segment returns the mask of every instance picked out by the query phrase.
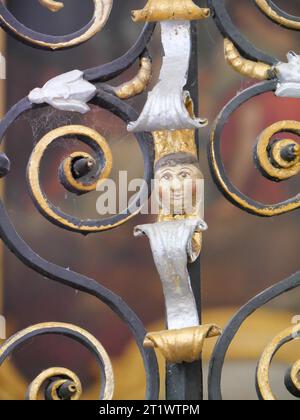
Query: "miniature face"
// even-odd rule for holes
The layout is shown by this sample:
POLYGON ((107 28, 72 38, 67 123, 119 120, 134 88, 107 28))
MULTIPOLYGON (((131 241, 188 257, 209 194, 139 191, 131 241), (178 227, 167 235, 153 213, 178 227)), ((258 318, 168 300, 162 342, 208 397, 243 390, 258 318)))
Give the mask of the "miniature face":
POLYGON ((164 166, 157 171, 155 176, 156 182, 156 190, 160 206, 164 214, 170 214, 177 215, 190 214, 194 212, 201 197, 201 189, 203 189, 202 180, 202 175, 197 165, 191 164, 179 164, 175 166, 164 166))

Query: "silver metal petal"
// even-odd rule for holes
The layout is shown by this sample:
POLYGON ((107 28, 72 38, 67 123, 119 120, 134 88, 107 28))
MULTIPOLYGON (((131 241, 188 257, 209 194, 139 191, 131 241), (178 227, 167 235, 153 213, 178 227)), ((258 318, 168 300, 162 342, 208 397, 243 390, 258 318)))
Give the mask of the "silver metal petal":
POLYGON ((149 238, 154 260, 162 282, 166 305, 168 329, 179 329, 187 327, 191 327, 199 325, 198 313, 194 296, 191 287, 190 279, 187 267, 188 261, 188 250, 192 248, 190 245, 193 236, 196 231, 203 231, 207 229, 206 223, 200 219, 188 219, 184 220, 172 221, 137 226, 134 232, 135 236, 145 235, 149 238))
POLYGON ((28 97, 31 103, 37 104, 46 103, 57 109, 65 111, 84 113, 88 112, 90 108, 87 104, 95 95, 97 91, 96 87, 83 78, 84 74, 80 70, 76 70, 57 76, 46 83, 43 88, 37 88, 31 91, 28 97))
POLYGON ((132 132, 147 131, 171 130, 190 129, 200 128, 207 125, 207 120, 193 118, 189 113, 185 105, 186 96, 190 94, 183 89, 187 82, 188 72, 191 50, 191 25, 189 21, 163 21, 161 24, 161 30, 162 42, 165 54, 160 74, 159 81, 152 91, 148 94, 148 98, 144 108, 138 120, 128 125, 128 131, 132 132))

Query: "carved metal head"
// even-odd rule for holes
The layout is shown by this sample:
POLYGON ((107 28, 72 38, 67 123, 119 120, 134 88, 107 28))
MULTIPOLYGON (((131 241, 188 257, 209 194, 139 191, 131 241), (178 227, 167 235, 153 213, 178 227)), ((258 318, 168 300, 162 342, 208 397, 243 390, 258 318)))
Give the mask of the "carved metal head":
POLYGON ((203 176, 200 170, 198 161, 195 155, 187 153, 176 153, 165 156, 157 161, 155 167, 156 192, 160 207, 160 214, 164 216, 193 216, 199 215, 201 202, 203 195, 203 176))

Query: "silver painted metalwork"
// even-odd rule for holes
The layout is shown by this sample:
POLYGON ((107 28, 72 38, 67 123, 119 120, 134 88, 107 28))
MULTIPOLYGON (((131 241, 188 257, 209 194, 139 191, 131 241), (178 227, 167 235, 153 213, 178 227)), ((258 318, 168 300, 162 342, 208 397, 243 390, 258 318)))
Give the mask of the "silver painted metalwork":
POLYGON ((77 70, 73 70, 73 71, 57 76, 46 83, 43 88, 37 88, 31 91, 28 97, 29 101, 34 104, 39 104, 46 103, 57 109, 65 111, 76 112, 83 114, 87 113, 91 108, 86 104, 96 95, 97 89, 94 85, 84 79, 84 72, 77 70))
POLYGON ((178 329, 195 326, 199 326, 199 318, 194 295, 192 291, 190 279, 187 267, 189 252, 191 252, 191 246, 192 238, 195 232, 202 232, 207 230, 207 224, 200 218, 198 219, 190 219, 170 221, 137 226, 134 232, 135 236, 140 236, 145 235, 149 238, 154 260, 162 282, 165 299, 168 329, 178 329))
POLYGON ((280 63, 275 66, 277 74, 278 82, 276 93, 277 96, 281 97, 300 98, 300 56, 295 53, 291 51, 287 55, 288 63, 280 63))
POLYGON ((206 119, 194 118, 189 113, 185 105, 189 92, 183 90, 187 82, 191 51, 191 25, 190 21, 163 21, 161 24, 161 34, 162 42, 165 54, 160 74, 159 81, 151 92, 149 92, 147 101, 144 108, 137 121, 131 122, 128 126, 128 131, 133 132, 190 129, 200 128, 208 124, 206 119))

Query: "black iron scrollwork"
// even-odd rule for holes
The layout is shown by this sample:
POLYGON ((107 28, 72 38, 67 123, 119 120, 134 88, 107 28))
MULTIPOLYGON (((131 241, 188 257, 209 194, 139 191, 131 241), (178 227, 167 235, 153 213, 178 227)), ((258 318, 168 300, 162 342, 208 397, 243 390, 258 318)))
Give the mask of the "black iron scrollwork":
MULTIPOLYGON (((241 209, 255 215, 272 217, 300 208, 299 195, 283 202, 272 205, 264 204, 251 199, 238 190, 226 175, 221 154, 222 134, 232 115, 238 108, 253 98, 269 92, 277 92, 279 83, 295 83, 282 70, 278 59, 258 49, 247 40, 234 24, 223 0, 206 0, 212 16, 224 39, 226 60, 239 74, 257 79, 262 82, 242 91, 226 105, 214 123, 210 140, 208 158, 214 181, 226 198, 241 209)), ((135 215, 148 197, 143 189, 128 209, 120 214, 104 220, 82 220, 62 212, 50 202, 42 188, 39 177, 40 164, 49 145, 63 138, 66 142, 72 135, 90 147, 92 153, 76 152, 66 157, 59 167, 59 180, 67 190, 80 195, 95 189, 96 183, 108 177, 112 164, 111 150, 105 138, 90 128, 81 126, 68 126, 58 128, 44 136, 36 145, 29 161, 27 173, 30 193, 37 208, 49 221, 62 228, 84 234, 98 232, 119 226, 135 215)), ((34 252, 17 233, 5 209, 4 203, 0 200, 0 235, 7 247, 28 267, 47 278, 92 295, 110 307, 129 327, 139 348, 145 367, 147 382, 146 399, 157 399, 159 391, 159 374, 154 351, 143 347, 146 331, 138 317, 121 298, 94 280, 46 261, 34 252)), ((155 23, 147 23, 133 46, 124 55, 109 63, 83 71, 83 79, 98 89, 89 104, 108 110, 125 123, 137 120, 138 114, 125 100, 142 92, 147 85, 151 74, 151 58, 147 49, 155 27, 155 23), (139 59, 141 68, 135 79, 117 88, 107 83, 131 67, 139 59)), ((284 132, 300 135, 300 122, 283 121, 269 127, 260 134, 255 149, 255 162, 264 177, 276 182, 288 179, 300 172, 300 146, 293 140, 271 140, 274 135, 284 132)), ((40 34, 24 26, 9 11, 4 3, 0 1, 0 24, 3 29, 19 40, 36 48, 53 50, 70 48, 85 42, 101 30, 109 17, 113 0, 94 0, 94 16, 86 26, 74 34, 61 37, 40 34)), ((221 385, 222 371, 227 351, 240 328, 247 318, 264 305, 279 296, 300 286, 300 274, 298 273, 286 280, 275 285, 254 298, 233 317, 216 345, 210 366, 209 383, 209 395, 212 400, 222 399, 221 385)), ((78 327, 56 323, 49 323, 28 328, 12 337, 0 347, 0 365, 21 344, 31 337, 54 333, 61 333, 77 340, 90 349, 96 357, 104 378, 100 398, 112 398, 112 389, 109 383, 112 373, 106 353, 96 339, 78 327)), ((80 381, 75 374, 63 368, 53 368, 40 374, 28 388, 27 398, 35 400, 41 387, 46 385, 45 399, 78 399, 81 392, 80 381)), ((280 347, 294 337, 287 331, 276 338, 266 350, 259 364, 257 375, 258 396, 263 399, 274 399, 267 377, 264 373, 269 367, 273 356, 280 347)), ((281 26, 293 30, 300 30, 300 18, 289 14, 282 10, 271 0, 251 0, 268 19, 281 26)), ((144 157, 144 178, 149 189, 153 173, 154 150, 152 134, 139 132, 135 136, 144 157)), ((0 138, 2 139, 10 126, 23 114, 29 110, 49 106, 39 102, 34 105, 27 96, 10 109, 0 124, 0 138)), ((297 362, 289 371, 286 381, 287 386, 293 395, 299 395, 300 384, 297 378, 300 366, 297 362)), ((9 159, 2 153, 0 159, 0 178, 9 175, 10 169, 9 159)), ((53 0, 39 0, 42 5, 55 12, 63 8, 63 3, 53 0)), ((289 58, 297 66, 295 55, 291 54, 289 58)), ((293 89, 289 84, 286 90, 290 93, 293 89)))
MULTIPOLYGON (((36 32, 25 26, 14 17, 3 2, 0 3, 0 26, 14 37, 24 43, 42 49, 52 50, 65 49, 75 47, 87 41, 101 30, 107 22, 112 8, 113 0, 93 0, 94 6, 94 13, 92 19, 86 26, 75 33, 63 36, 52 36, 36 32)), ((58 12, 64 6, 63 3, 53 0, 39 0, 39 2, 53 12, 58 12)))
MULTIPOLYGON (((264 204, 251 199, 236 188, 226 174, 221 154, 221 145, 223 130, 239 107, 255 97, 271 92, 275 92, 280 96, 278 89, 281 83, 287 83, 288 93, 293 97, 294 89, 298 89, 293 83, 298 83, 297 76, 297 56, 293 53, 289 54, 290 63, 283 68, 278 59, 258 50, 245 38, 233 23, 223 0, 209 0, 215 22, 225 40, 225 58, 232 68, 244 76, 255 78, 264 81, 241 92, 226 105, 220 113, 212 127, 208 151, 208 158, 213 178, 220 191, 229 201, 242 210, 257 216, 271 217, 292 211, 300 207, 299 194, 294 197, 282 202, 274 204, 264 204)), ((300 123, 296 121, 280 121, 265 129, 258 137, 254 149, 254 161, 263 176, 272 181, 278 182, 286 180, 298 174, 300 169, 299 164, 299 144, 293 139, 274 139, 275 135, 281 133, 290 133, 300 136, 300 123)), ((226 327, 215 348, 210 362, 208 386, 210 400, 222 400, 223 396, 221 387, 222 375, 226 356, 230 346, 246 320, 253 314, 269 302, 284 294, 293 290, 300 286, 300 272, 264 291, 252 299, 236 313, 226 327)), ((271 363, 278 350, 285 344, 299 337, 299 328, 294 326, 279 334, 265 350, 258 364, 256 375, 256 386, 258 397, 264 400, 276 400, 271 388, 269 377, 271 363)), ((299 30, 300 18, 291 15, 281 10, 270 0, 252 0, 254 4, 273 22, 288 29, 299 30)), ((286 387, 293 396, 299 397, 299 361, 288 370, 285 380, 286 387)))
MULTIPOLYGON (((39 166, 49 145, 63 137, 67 139, 71 135, 91 146, 91 155, 81 151, 71 155, 62 162, 59 173, 61 183, 69 190, 77 194, 81 194, 94 190, 97 182, 108 176, 112 163, 112 157, 108 143, 101 135, 88 127, 78 126, 66 126, 57 129, 45 136, 35 147, 28 165, 28 179, 30 193, 37 208, 46 218, 58 226, 84 234, 100 231, 116 227, 133 217, 139 210, 148 196, 153 172, 154 148, 151 134, 142 133, 135 136, 144 157, 144 176, 146 185, 132 202, 127 210, 113 217, 102 220, 81 220, 63 213, 50 202, 42 189, 39 179, 39 166)), ((112 309, 129 327, 138 346, 144 363, 146 374, 146 399, 158 399, 159 387, 158 367, 154 350, 143 348, 146 330, 137 316, 120 297, 102 286, 94 280, 51 263, 38 256, 23 240, 17 233, 5 209, 4 201, 0 201, 0 232, 1 238, 8 248, 27 266, 47 278, 94 296, 112 309)), ((95 354, 99 362, 103 377, 108 380, 102 384, 100 399, 111 399, 113 392, 109 360, 102 346, 88 333, 78 327, 53 323, 42 325, 32 326, 10 338, 1 346, 0 364, 9 356, 14 349, 32 337, 47 334, 64 334, 79 341, 95 354)), ((95 83, 104 83, 116 77, 126 70, 140 58, 146 57, 151 66, 151 60, 147 50, 147 45, 151 38, 155 25, 147 24, 134 46, 121 57, 111 63, 84 71, 85 80, 95 83)), ((63 368, 54 368, 42 373, 33 381, 28 390, 27 398, 36 400, 39 389, 47 382, 46 399, 78 399, 81 393, 81 385, 79 379, 72 373, 63 368)), ((27 29, 15 20, 1 2, 0 11, 2 27, 12 33, 23 41, 37 47, 54 49, 75 46, 74 38, 85 40, 87 27, 78 34, 59 39, 55 37, 41 36, 27 29)), ((106 84, 99 87, 96 94, 90 103, 111 112, 126 123, 137 118, 137 113, 131 106, 119 99, 112 86, 106 84)), ((0 123, 0 138, 2 139, 9 128, 20 116, 32 109, 45 108, 45 104, 33 105, 27 97, 13 106, 0 123)), ((4 154, 0 154, 1 177, 7 176, 10 171, 9 158, 4 154)), ((96 0, 96 9, 102 1, 96 0)), ((102 3, 111 3, 109 0, 102 3)))
MULTIPOLYGON (((256 96, 272 91, 279 96, 283 95, 277 91, 281 82, 291 88, 288 94, 293 95, 296 89, 298 64, 296 64, 297 56, 290 53, 289 58, 291 62, 282 70, 282 64, 275 58, 267 55, 258 50, 249 43, 234 25, 222 0, 209 0, 210 4, 214 12, 213 16, 225 40, 225 58, 234 70, 245 76, 263 80, 264 82, 253 86, 240 93, 225 106, 217 118, 211 131, 209 150, 209 162, 212 175, 219 189, 226 198, 241 209, 258 216, 270 217, 286 213, 299 208, 299 195, 280 203, 274 204, 263 204, 251 199, 238 190, 231 182, 226 174, 221 155, 221 144, 223 128, 229 123, 230 118, 238 108, 256 96)), ((266 129, 258 138, 254 153, 255 163, 263 176, 275 182, 286 180, 298 174, 299 162, 298 144, 292 140, 274 140, 273 136, 280 133, 288 132, 298 135, 299 131, 298 123, 294 121, 281 121, 266 129)), ((273 2, 262 0, 252 0, 255 4, 277 24, 283 24, 274 19, 274 14, 286 19, 296 22, 297 18, 285 14, 274 6, 273 2)), ((284 26, 289 27, 285 21, 284 26)))

